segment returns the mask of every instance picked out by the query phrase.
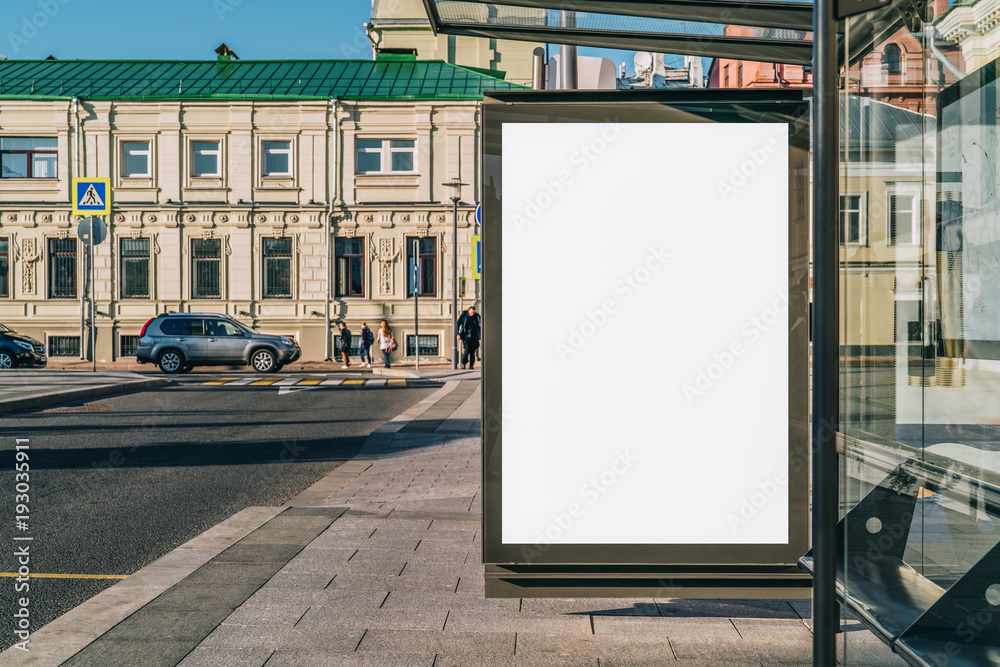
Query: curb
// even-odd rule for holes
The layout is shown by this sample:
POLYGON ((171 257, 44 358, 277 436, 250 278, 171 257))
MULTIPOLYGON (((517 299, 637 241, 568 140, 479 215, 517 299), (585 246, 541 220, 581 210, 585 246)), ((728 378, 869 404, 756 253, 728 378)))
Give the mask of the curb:
POLYGON ((141 389, 170 384, 170 380, 158 378, 143 380, 137 380, 123 383, 102 385, 95 387, 88 387, 83 389, 69 390, 20 398, 0 399, 0 412, 10 412, 49 406, 61 403, 121 393, 141 389))

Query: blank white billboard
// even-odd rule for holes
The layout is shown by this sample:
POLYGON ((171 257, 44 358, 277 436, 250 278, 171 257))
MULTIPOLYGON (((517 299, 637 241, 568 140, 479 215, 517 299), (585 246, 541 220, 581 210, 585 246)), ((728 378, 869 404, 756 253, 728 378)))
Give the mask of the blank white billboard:
POLYGON ((502 139, 502 310, 503 366, 502 543, 509 544, 784 544, 789 541, 788 458, 789 258, 788 125, 751 123, 610 124, 592 123, 504 123, 502 139))

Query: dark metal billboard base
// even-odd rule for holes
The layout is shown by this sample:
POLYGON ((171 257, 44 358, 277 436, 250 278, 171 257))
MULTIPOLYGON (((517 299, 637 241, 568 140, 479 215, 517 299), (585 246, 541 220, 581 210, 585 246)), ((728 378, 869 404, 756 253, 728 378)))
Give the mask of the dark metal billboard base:
POLYGON ((487 598, 513 597, 597 598, 636 597, 707 599, 809 599, 811 595, 811 576, 794 565, 782 566, 679 566, 669 567, 560 565, 502 565, 486 564, 485 569, 485 594, 487 598))

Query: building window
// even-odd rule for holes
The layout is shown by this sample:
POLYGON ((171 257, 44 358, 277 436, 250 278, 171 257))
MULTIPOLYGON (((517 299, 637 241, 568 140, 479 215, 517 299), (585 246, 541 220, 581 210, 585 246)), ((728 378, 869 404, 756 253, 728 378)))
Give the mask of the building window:
POLYGON ((77 251, 78 246, 76 238, 48 238, 49 276, 48 296, 53 299, 72 298, 77 298, 77 251))
MULTIPOLYGON (((360 327, 356 330, 352 330, 352 338, 351 343, 348 349, 348 354, 349 358, 354 358, 356 362, 360 356, 360 347, 361 343, 360 332, 360 327)), ((339 363, 343 363, 340 347, 339 331, 334 329, 335 343, 334 359, 339 363)))
POLYGON ((121 238, 120 243, 121 287, 121 299, 148 299, 150 295, 150 242, 148 238, 121 238))
POLYGON ((291 176, 291 141, 263 141, 263 176, 291 176))
POLYGON ((849 194, 840 196, 841 223, 840 232, 840 245, 865 245, 867 241, 867 231, 865 203, 866 197, 862 194, 849 194))
POLYGON ((415 140, 356 140, 356 164, 358 173, 411 173, 416 170, 415 157, 415 140))
POLYGON ((335 283, 336 287, 336 297, 364 297, 364 238, 335 238, 336 269, 335 283))
POLYGON ((139 345, 139 335, 120 335, 119 340, 119 357, 135 357, 137 349, 139 345))
MULTIPOLYGON (((420 347, 419 354, 422 356, 439 356, 439 347, 438 342, 440 338, 436 335, 419 335, 419 341, 420 347)), ((407 336, 407 356, 414 356, 414 348, 416 336, 409 334, 407 336)))
POLYGON ((80 336, 48 336, 48 344, 49 356, 54 357, 80 357, 80 336))
POLYGON ((122 173, 123 177, 130 178, 143 177, 148 178, 151 176, 150 165, 150 143, 147 141, 127 141, 121 143, 122 157, 122 173))
POLYGON ((58 139, 54 137, 0 137, 0 178, 57 178, 58 139))
POLYGON ((418 296, 436 296, 436 237, 407 237, 406 245, 407 251, 407 296, 414 296, 414 274, 412 267, 414 252, 414 245, 417 245, 417 251, 420 261, 420 280, 418 296))
POLYGON ((892 245, 911 245, 920 243, 920 227, 918 197, 917 193, 897 192, 890 191, 887 195, 888 239, 887 244, 892 245))
POLYGON ((263 251, 263 298, 291 298, 292 246, 292 238, 262 238, 263 251))
POLYGON ((899 46, 895 44, 887 44, 883 51, 882 58, 882 63, 883 71, 889 74, 898 74, 901 70, 901 52, 899 46))
POLYGON ((192 176, 197 177, 216 177, 220 176, 221 153, 219 141, 192 141, 192 176))
POLYGON ((221 239, 194 239, 191 241, 192 259, 192 298, 221 298, 221 239))
POLYGON ((9 239, 5 237, 0 237, 0 298, 10 298, 10 282, 9 277, 10 271, 9 266, 9 239))

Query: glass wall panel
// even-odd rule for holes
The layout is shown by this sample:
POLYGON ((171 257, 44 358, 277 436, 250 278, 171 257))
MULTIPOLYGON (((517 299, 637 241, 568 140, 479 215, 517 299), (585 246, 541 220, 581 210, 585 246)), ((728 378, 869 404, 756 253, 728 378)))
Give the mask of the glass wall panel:
MULTIPOLYGON (((843 74, 841 140, 841 428, 841 580, 848 624, 865 625, 899 656, 899 664, 948 665, 1000 665, 1000 199, 997 79, 1000 26, 976 18, 1000 8, 998 0, 975 0, 959 3, 933 2, 921 21, 902 3, 848 20, 843 74)), ((867 664, 871 657, 870 633, 844 633, 844 664, 867 664)))

